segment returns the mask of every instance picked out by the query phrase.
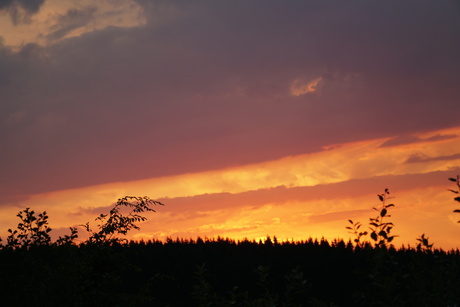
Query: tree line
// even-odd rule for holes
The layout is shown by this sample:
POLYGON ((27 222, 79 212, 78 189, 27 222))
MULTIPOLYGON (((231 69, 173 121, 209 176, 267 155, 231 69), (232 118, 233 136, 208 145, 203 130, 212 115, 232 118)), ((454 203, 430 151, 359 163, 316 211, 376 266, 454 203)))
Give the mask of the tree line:
MULTIPOLYGON (((349 220, 347 228, 355 237, 351 241, 314 239, 291 242, 281 242, 275 237, 257 241, 247 239, 239 241, 226 238, 211 238, 152 240, 135 242, 119 238, 138 227, 137 223, 145 220, 144 213, 153 212, 153 207, 162 204, 147 197, 127 196, 118 200, 108 214, 101 214, 96 219, 96 226, 89 223, 81 225, 90 237, 79 245, 75 243, 78 233, 76 228, 70 228, 70 233, 52 242, 46 212, 37 214, 28 208, 17 214, 21 221, 15 230, 10 229, 0 251, 0 301, 2 306, 26 306, 30 305, 57 306, 99 306, 103 305, 124 306, 454 306, 460 304, 460 252, 456 250, 444 251, 433 247, 424 234, 418 237, 418 246, 395 248, 392 244, 396 237, 389 212, 394 206, 389 190, 385 189, 383 193, 377 195, 381 205, 375 207, 375 216, 369 218, 367 230, 361 223, 349 220)), ((456 195, 454 200, 459 202, 460 182, 458 178, 449 178, 457 187, 449 190, 456 195)))

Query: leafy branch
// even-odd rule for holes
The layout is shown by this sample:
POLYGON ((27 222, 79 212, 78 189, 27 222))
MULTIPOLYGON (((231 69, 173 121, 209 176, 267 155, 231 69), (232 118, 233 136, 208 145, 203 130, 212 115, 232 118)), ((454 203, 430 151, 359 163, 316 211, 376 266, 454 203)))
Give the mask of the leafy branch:
POLYGON ((360 230, 361 226, 362 226, 360 222, 354 222, 351 219, 347 221, 352 225, 345 228, 349 230, 349 232, 355 236, 355 239, 353 240, 357 247, 363 247, 370 243, 365 241, 361 241, 363 237, 367 236, 369 233, 371 238, 374 242, 374 247, 383 247, 387 246, 387 244, 392 242, 396 235, 391 235, 391 231, 395 225, 391 222, 388 222, 384 219, 391 217, 388 213, 389 208, 394 207, 394 204, 387 204, 387 200, 392 198, 388 196, 390 193, 388 189, 384 189, 384 193, 377 195, 381 203, 381 207, 377 208, 372 208, 378 212, 378 216, 374 218, 370 218, 369 227, 370 232, 360 230))
POLYGON ((165 205, 160 202, 153 200, 146 196, 142 197, 132 196, 125 196, 117 201, 116 205, 110 210, 109 214, 102 214, 94 220, 101 222, 98 226, 98 231, 92 231, 88 221, 86 224, 80 225, 84 227, 86 231, 90 232, 91 234, 87 242, 94 244, 114 244, 123 240, 115 236, 118 234, 125 235, 131 230, 134 229, 139 230, 140 228, 135 223, 145 221, 147 218, 139 214, 145 212, 157 212, 149 206, 158 205, 165 205), (127 215, 123 215, 120 210, 123 207, 131 208, 131 211, 127 215))
MULTIPOLYGON (((448 180, 453 182, 456 184, 457 188, 456 190, 450 189, 448 189, 448 190, 457 195, 457 197, 454 198, 455 201, 460 202, 460 196, 458 196, 460 194, 460 177, 458 174, 456 178, 448 178, 448 180)), ((460 210, 458 209, 457 209, 452 212, 459 213, 460 213, 460 210)), ((460 220, 457 222, 460 223, 460 220)))
POLYGON ((55 245, 59 246, 64 245, 70 245, 74 244, 74 241, 77 237, 78 239, 78 231, 76 227, 69 227, 71 232, 71 234, 69 235, 65 235, 64 237, 58 236, 60 237, 56 240, 55 245))
POLYGON ((390 194, 388 189, 384 189, 384 193, 377 195, 381 203, 381 208, 372 208, 378 212, 377 218, 370 218, 370 236, 374 242, 376 247, 383 247, 387 245, 387 243, 391 243, 396 236, 394 235, 390 235, 392 228, 393 230, 394 224, 391 222, 385 222, 384 219, 392 216, 388 215, 388 210, 390 207, 394 207, 394 204, 386 204, 387 200, 392 197, 387 196, 390 194))
POLYGON ((365 242, 361 242, 361 238, 367 235, 369 233, 366 231, 359 231, 360 227, 362 226, 360 222, 358 222, 354 223, 351 219, 347 221, 352 225, 345 228, 348 229, 350 233, 355 235, 355 239, 353 240, 358 247, 363 247, 365 246, 365 242))
MULTIPOLYGON (((136 223, 144 221, 148 219, 140 214, 144 212, 155 211, 151 206, 156 205, 163 205, 162 203, 151 199, 148 197, 125 196, 117 201, 116 205, 110 210, 109 214, 102 214, 95 219, 101 223, 98 226, 98 231, 93 232, 90 228, 89 223, 82 225, 91 234, 86 243, 101 244, 112 244, 121 241, 116 235, 120 234, 125 235, 132 229, 140 229, 136 223), (122 206, 131 209, 127 215, 121 213, 122 206)), ((53 230, 48 226, 48 216, 46 211, 37 215, 33 210, 27 208, 17 214, 21 221, 15 230, 8 229, 9 234, 6 239, 6 245, 1 244, 2 240, 0 237, 0 248, 17 249, 21 248, 28 249, 32 246, 52 246, 73 245, 76 238, 78 238, 78 232, 76 227, 70 227, 70 235, 60 236, 53 244, 49 233, 53 230)))
POLYGON ((415 239, 419 242, 417 245, 417 250, 425 252, 432 251, 433 245, 435 244, 430 244, 429 242, 429 238, 424 236, 426 235, 424 234, 422 234, 419 238, 415 239))

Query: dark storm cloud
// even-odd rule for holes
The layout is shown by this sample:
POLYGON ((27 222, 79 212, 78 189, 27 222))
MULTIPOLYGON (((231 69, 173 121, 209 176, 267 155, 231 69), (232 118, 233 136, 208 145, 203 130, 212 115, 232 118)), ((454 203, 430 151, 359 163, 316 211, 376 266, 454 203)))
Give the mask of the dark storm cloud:
MULTIPOLYGON (((122 181, 250 163, 313 151, 330 144, 443 128, 458 125, 459 91, 455 88, 460 75, 459 14, 448 1, 413 1, 376 2, 344 1, 254 1, 231 3, 227 1, 138 1, 144 8, 147 25, 131 28, 110 27, 43 47, 30 46, 15 54, 5 48, 0 50, 1 130, 2 147, 0 157, 3 164, 2 185, 5 189, 28 193, 115 181, 122 181), (309 81, 321 78, 316 92, 295 97, 289 93, 293 80, 309 81)), ((91 11, 74 11, 64 16, 48 38, 58 39, 93 18, 91 11)))
POLYGON ((22 22, 28 22, 28 18, 39 11, 40 7, 44 4, 45 0, 2 0, 0 3, 0 14, 2 10, 3 11, 9 14, 13 23, 14 24, 18 24, 22 22))
POLYGON ((45 1, 46 0, 2 0, 0 3, 0 10, 7 10, 15 7, 19 7, 23 9, 28 13, 37 13, 45 1))

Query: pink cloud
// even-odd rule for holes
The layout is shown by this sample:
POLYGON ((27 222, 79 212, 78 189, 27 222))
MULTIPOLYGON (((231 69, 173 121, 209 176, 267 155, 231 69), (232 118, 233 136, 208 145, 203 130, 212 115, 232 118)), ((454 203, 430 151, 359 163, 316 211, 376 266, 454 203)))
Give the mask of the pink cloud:
POLYGON ((448 135, 436 135, 431 137, 425 138, 421 138, 416 136, 408 135, 404 135, 395 137, 390 139, 381 145, 381 147, 385 147, 403 145, 416 143, 427 142, 434 142, 452 139, 458 138, 460 136, 456 135, 450 134, 448 135))

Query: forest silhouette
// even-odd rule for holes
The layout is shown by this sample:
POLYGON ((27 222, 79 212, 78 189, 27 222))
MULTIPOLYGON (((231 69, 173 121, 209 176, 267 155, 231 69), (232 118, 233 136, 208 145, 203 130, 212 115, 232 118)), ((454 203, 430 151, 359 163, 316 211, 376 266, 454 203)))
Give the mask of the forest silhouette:
MULTIPOLYGON (((87 223, 80 226, 90 235, 87 240, 77 244, 78 229, 70 226, 70 234, 52 241, 46 212, 37 214, 28 207, 16 215, 21 220, 16 229, 9 229, 6 241, 0 241, 0 293, 2 306, 260 306, 457 306, 460 302, 460 253, 459 249, 446 251, 434 248, 424 233, 417 239, 417 246, 396 248, 391 244, 395 238, 389 212, 395 205, 387 202, 391 199, 389 190, 385 188, 384 193, 377 195, 381 205, 375 208, 376 217, 370 217, 367 229, 359 222, 349 221, 346 227, 355 238, 347 242, 340 238, 329 242, 323 238, 300 241, 279 241, 275 237, 257 241, 248 239, 237 241, 227 238, 209 238, 130 241, 122 238, 132 229, 139 229, 138 223, 146 220, 144 213, 156 211, 151 207, 164 205, 147 197, 128 196, 120 198, 108 214, 102 214, 96 218, 97 228, 87 223)), ((455 183, 456 188, 448 190, 456 195, 453 201, 460 202, 460 177, 448 179, 455 183)))

